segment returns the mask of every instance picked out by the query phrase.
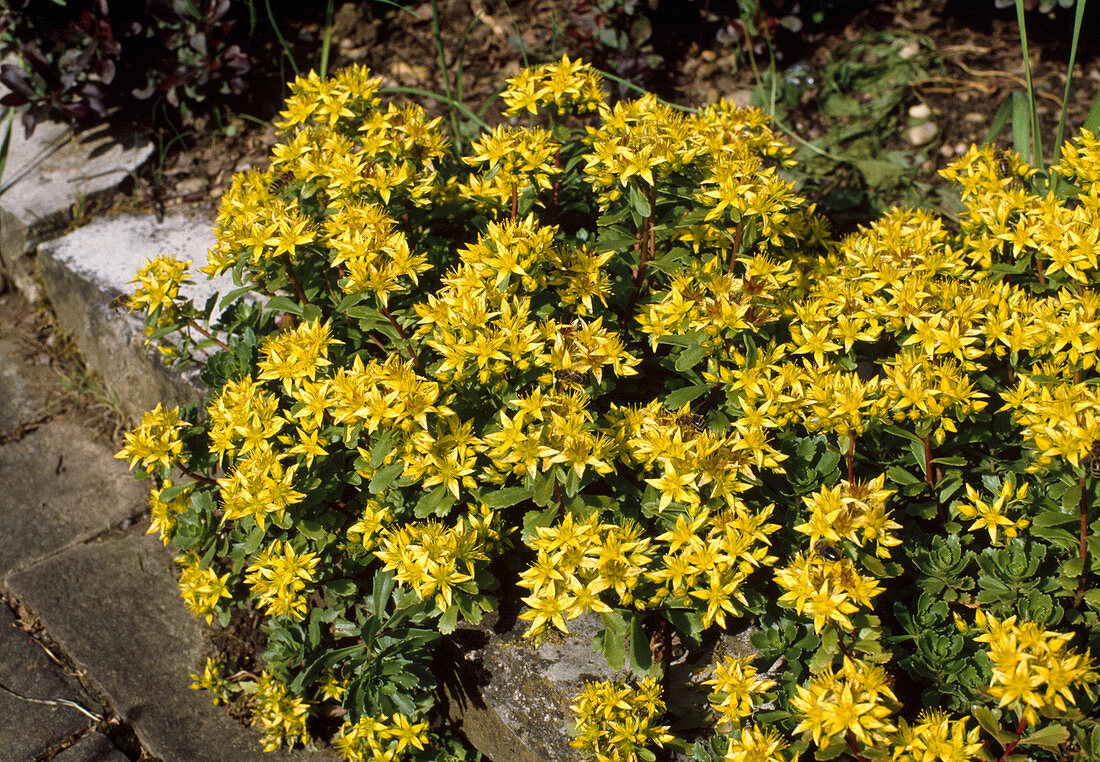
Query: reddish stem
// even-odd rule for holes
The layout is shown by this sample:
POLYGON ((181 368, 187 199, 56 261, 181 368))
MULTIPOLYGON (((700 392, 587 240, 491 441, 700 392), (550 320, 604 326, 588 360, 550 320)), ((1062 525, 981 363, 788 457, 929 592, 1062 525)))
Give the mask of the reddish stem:
POLYGON ((397 331, 399 335, 406 345, 406 348, 411 359, 418 370, 424 370, 418 356, 414 350, 408 336, 404 330, 385 306, 380 306, 379 310, 389 321, 397 331))
POLYGON ((727 273, 732 273, 736 262, 737 255, 739 254, 743 236, 745 221, 743 219, 739 221, 735 232, 733 245, 730 256, 727 269, 727 273))
POLYGON ((187 476, 199 482, 209 485, 217 485, 217 480, 198 473, 181 464, 175 464, 176 468, 187 476))
POLYGON ((294 272, 288 255, 283 254, 281 260, 296 296, 304 307, 309 305, 309 301, 306 296, 294 272))
POLYGON ((223 342, 209 332, 204 329, 192 318, 187 318, 188 325, 208 339, 215 343, 223 349, 228 349, 228 345, 223 342))
POLYGON ((511 190, 511 219, 514 223, 518 216, 518 188, 516 183, 512 183, 511 190))
POLYGON ((1026 720, 1021 718, 1015 732, 1017 738, 1009 743, 1004 749, 1003 754, 999 757, 997 762, 1004 762, 1007 758, 1014 750, 1018 744, 1026 728, 1026 720))
POLYGON ((850 433, 848 447, 846 456, 848 480, 851 484, 854 480, 854 462, 855 442, 856 438, 854 433, 850 433))
POLYGON ((853 755, 858 762, 868 762, 866 758, 859 752, 854 734, 850 731, 848 731, 846 737, 848 745, 853 755))

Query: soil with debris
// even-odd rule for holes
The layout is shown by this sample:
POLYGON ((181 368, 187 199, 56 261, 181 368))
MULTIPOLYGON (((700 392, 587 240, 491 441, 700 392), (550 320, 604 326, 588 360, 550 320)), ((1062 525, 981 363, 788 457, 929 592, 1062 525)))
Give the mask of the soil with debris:
MULTIPOLYGON (((880 151, 893 151, 893 162, 916 161, 913 171, 894 178, 894 188, 876 184, 875 179, 829 167, 819 173, 842 185, 860 185, 865 198, 860 222, 887 203, 914 203, 913 194, 900 193, 901 185, 920 188, 924 196, 945 186, 936 171, 988 134, 997 112, 1015 91, 1025 90, 1024 67, 1014 8, 996 9, 993 0, 954 0, 923 3, 836 4, 864 8, 805 28, 798 34, 777 35, 775 49, 779 98, 788 98, 784 127, 794 142, 819 140, 837 125, 822 109, 833 79, 854 78, 867 91, 848 95, 858 104, 872 99, 879 88, 874 78, 875 53, 861 52, 869 38, 900 40, 889 55, 900 59, 919 51, 926 65, 905 83, 898 108, 867 130, 876 162, 880 151)), ((485 0, 438 0, 440 35, 450 84, 444 84, 430 2, 402 5, 343 2, 334 13, 331 69, 354 63, 366 64, 390 86, 452 95, 475 110, 492 101, 503 81, 525 64, 598 50, 584 43, 584 25, 592 20, 577 13, 582 4, 553 0, 516 0, 508 4, 485 0)), ((646 86, 673 103, 694 107, 723 98, 741 104, 769 102, 769 81, 761 82, 730 32, 729 19, 713 13, 701 22, 688 14, 699 14, 707 4, 687 3, 650 42, 663 61, 651 69, 643 51, 610 51, 599 64, 646 86)), ((214 201, 225 190, 233 173, 266 165, 275 137, 272 127, 234 116, 224 123, 208 120, 171 143, 125 204, 130 208, 214 201)), ((1064 89, 1072 18, 1067 10, 1054 18, 1029 13, 1029 52, 1046 153, 1051 151, 1064 89)), ((1067 123, 1067 136, 1075 133, 1100 89, 1100 35, 1088 33, 1100 20, 1093 9, 1081 37, 1067 123)), ((305 69, 318 60, 322 18, 296 22, 287 29, 305 69)), ((767 79, 768 49, 757 40, 756 72, 767 79)), ((405 95, 435 113, 445 113, 445 106, 434 98, 405 95)), ((824 195, 835 189, 811 184, 806 195, 824 195)), ((273 103, 256 118, 270 120, 279 106, 273 103)), ((484 115, 489 124, 500 118, 491 103, 484 115)), ((997 142, 1011 146, 1010 129, 1001 130, 997 142)), ((619 96, 628 92, 622 86, 610 83, 619 96)))

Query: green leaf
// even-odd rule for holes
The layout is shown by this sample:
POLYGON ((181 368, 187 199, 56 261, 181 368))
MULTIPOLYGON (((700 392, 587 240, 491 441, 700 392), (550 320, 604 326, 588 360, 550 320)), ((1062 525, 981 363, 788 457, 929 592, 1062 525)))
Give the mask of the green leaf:
POLYGON ((1001 728, 1000 724, 989 708, 982 706, 973 706, 971 710, 972 715, 978 722, 981 727, 1003 746, 1015 739, 1015 735, 1001 728))
POLYGON ((501 489, 481 496, 479 500, 489 507, 495 509, 499 509, 506 508, 529 499, 533 496, 533 489, 528 487, 516 486, 501 489))
POLYGON ((711 388, 711 384, 698 384, 691 386, 683 387, 672 392, 665 397, 664 403, 664 407, 669 410, 678 410, 686 404, 700 396, 706 392, 711 388))
POLYGON ((396 462, 382 469, 373 475, 369 483, 368 489, 371 493, 376 495, 383 490, 390 486, 400 475, 403 471, 405 466, 403 462, 396 462))
POLYGON ((617 671, 622 669, 625 661, 625 645, 623 635, 606 627, 593 637, 593 649, 603 654, 608 664, 612 669, 617 671))
POLYGON ((682 351, 675 362, 675 370, 682 372, 689 370, 703 360, 706 355, 706 348, 701 344, 697 343, 682 351))
POLYGON ((628 197, 633 208, 642 218, 649 218, 652 214, 652 209, 650 204, 644 193, 633 183, 628 186, 628 197))
POLYGON ((634 613, 631 617, 629 660, 632 672, 639 676, 647 676, 653 667, 652 652, 642 624, 642 615, 634 613))
POLYGON ((523 533, 525 537, 535 536, 537 528, 550 526, 559 513, 560 507, 555 505, 540 511, 534 510, 525 513, 523 519, 523 533))
POLYGON ((439 631, 445 635, 453 632, 457 625, 458 617, 460 610, 457 603, 452 603, 441 616, 438 621, 439 631))
POLYGON ((1021 738, 1018 745, 1032 745, 1054 750, 1069 739, 1069 732, 1063 725, 1053 724, 1040 729, 1021 738))
POLYGON ((446 504, 447 498, 451 498, 451 502, 453 503, 454 498, 444 485, 439 485, 430 492, 421 497, 414 508, 414 513, 417 518, 423 518, 436 512, 446 504))
POLYGON ((296 301, 287 297, 278 295, 269 298, 266 305, 268 310, 288 313, 301 317, 303 314, 303 307, 296 301))
POLYGON ((1021 91, 1013 91, 1011 96, 1013 149, 1023 157, 1028 157, 1031 152, 1031 108, 1026 94, 1021 91))
POLYGON ((892 466, 886 470, 886 476, 893 482, 900 485, 910 485, 920 483, 922 480, 899 466, 892 466))

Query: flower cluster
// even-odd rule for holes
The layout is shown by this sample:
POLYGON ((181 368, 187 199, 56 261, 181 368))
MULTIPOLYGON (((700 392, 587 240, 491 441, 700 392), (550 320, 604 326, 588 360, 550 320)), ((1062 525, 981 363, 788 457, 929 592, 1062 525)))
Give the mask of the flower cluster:
POLYGON ((533 117, 480 134, 461 157, 421 107, 382 105, 378 80, 362 67, 297 80, 280 122, 272 169, 239 174, 223 198, 205 273, 231 272, 240 289, 217 321, 178 297, 185 266, 161 257, 139 273, 134 301, 152 331, 205 335, 205 356, 185 340, 172 351, 199 364, 210 389, 203 410, 150 412, 118 455, 159 481, 151 506, 153 529, 180 548, 184 597, 198 616, 226 621, 232 608, 252 605, 263 614, 270 663, 254 700, 270 746, 304 741, 312 707, 339 702, 350 719, 333 741, 347 759, 416 757, 427 750, 434 645, 462 619, 475 624, 519 583, 528 637, 537 642, 584 614, 604 625, 592 643, 643 681, 590 685, 578 700, 577 748, 598 759, 648 759, 671 742, 656 674, 672 680, 676 646, 699 652, 724 631, 751 629, 761 659, 789 667, 762 675, 748 657, 721 662, 708 683, 719 719, 714 758, 776 760, 808 754, 899 760, 980 758, 980 743, 1041 746, 1053 736, 995 728, 994 704, 1034 726, 1040 716, 1065 717, 1080 747, 1095 674, 1089 656, 1068 648, 1069 631, 1098 636, 1094 508, 1100 483, 1100 298, 1092 285, 1100 265, 1100 142, 1085 132, 1064 150, 1055 187, 1013 153, 976 147, 945 170, 963 190, 958 227, 925 210, 895 209, 839 239, 784 174, 793 153, 760 112, 723 103, 687 113, 650 96, 609 104, 594 70, 566 59, 519 73, 503 91, 508 115, 533 117), (980 610, 975 632, 951 623, 980 610), (1066 636, 1043 629, 1064 621, 1066 636))
POLYGON ((1083 654, 1068 646, 1074 635, 1046 630, 1034 622, 1020 621, 1014 616, 1002 619, 978 610, 975 614, 975 624, 984 631, 974 639, 988 645, 992 667, 992 681, 988 690, 999 706, 1010 708, 1026 726, 1036 726, 1040 713, 1065 712, 1076 703, 1075 689, 1081 689, 1094 699, 1092 685, 1100 681, 1100 677, 1087 650, 1083 654))
POLYGON ((653 758, 650 747, 665 748, 673 739, 666 726, 656 723, 665 710, 659 683, 654 678, 644 678, 635 686, 616 682, 587 683, 570 708, 575 715, 576 733, 571 745, 598 762, 636 762, 653 758))
POLYGON ((408 749, 413 748, 424 750, 428 742, 427 722, 411 723, 405 715, 395 714, 389 717, 362 716, 354 723, 344 723, 332 743, 348 762, 374 762, 378 760, 397 762, 404 759, 408 749))

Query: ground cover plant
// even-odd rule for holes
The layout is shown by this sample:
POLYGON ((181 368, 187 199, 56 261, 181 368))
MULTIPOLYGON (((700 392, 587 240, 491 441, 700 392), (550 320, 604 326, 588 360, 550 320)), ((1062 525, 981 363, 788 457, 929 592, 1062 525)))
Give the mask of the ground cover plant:
POLYGON ((271 170, 239 174, 222 202, 206 273, 232 272, 239 290, 199 307, 178 296, 189 264, 160 256, 137 273, 131 305, 145 315, 148 334, 170 361, 200 364, 210 393, 204 409, 151 410, 119 455, 158 482, 151 499, 153 529, 180 551, 182 594, 197 615, 225 624, 235 608, 258 608, 268 635, 264 672, 244 679, 214 661, 195 680, 219 700, 247 700, 270 748, 312 740, 328 716, 341 718, 331 742, 348 759, 442 759, 430 732, 435 645, 462 621, 476 623, 518 584, 529 638, 540 640, 586 612, 603 618, 594 646, 631 677, 590 686, 575 700, 575 746, 592 759, 651 760, 677 749, 698 759, 1073 759, 1100 755, 1093 653, 1100 645, 1097 512, 1100 436, 1096 387, 1100 301, 1093 286, 1100 224, 1100 140, 1084 130, 1042 174, 1013 153, 975 147, 948 168, 966 207, 956 229, 927 211, 896 209, 839 240, 781 172, 793 153, 760 112, 720 104, 686 113, 649 96, 608 106, 598 74, 566 58, 513 76, 502 96, 513 122, 481 135, 461 157, 420 107, 383 105, 365 68, 299 78, 282 117, 271 170), (714 726, 671 732, 678 708, 662 698, 671 653, 752 626, 759 656, 723 659, 711 679, 714 726))

